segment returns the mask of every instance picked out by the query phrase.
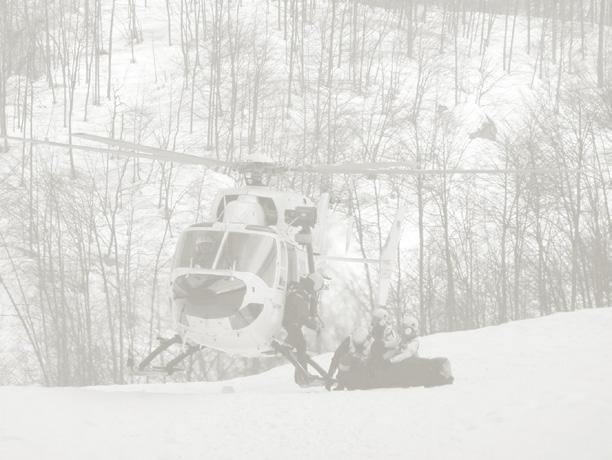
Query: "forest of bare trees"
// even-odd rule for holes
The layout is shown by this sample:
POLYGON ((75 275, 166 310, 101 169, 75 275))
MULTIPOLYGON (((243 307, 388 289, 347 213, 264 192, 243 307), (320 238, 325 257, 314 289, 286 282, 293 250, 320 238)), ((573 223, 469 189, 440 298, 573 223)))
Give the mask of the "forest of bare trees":
MULTIPOLYGON (((206 219, 212 192, 229 182, 217 171, 85 153, 11 141, 6 136, 75 142, 73 132, 88 131, 134 142, 230 160, 262 158, 287 164, 395 161, 411 161, 419 168, 449 169, 474 165, 546 170, 542 173, 487 177, 439 176, 357 178, 305 176, 283 177, 281 183, 316 198, 323 190, 333 192, 335 211, 353 217, 357 250, 365 256, 378 252, 398 205, 407 204, 413 243, 400 249, 391 305, 395 312, 412 311, 420 317, 422 333, 472 328, 557 312, 611 306, 610 219, 610 170, 612 146, 612 3, 608 0, 454 0, 427 2, 408 0, 164 0, 0 0, 0 337, 0 371, 7 383, 88 384, 127 381, 126 363, 130 356, 144 356, 167 325, 167 277, 177 233, 188 224, 206 219), (126 69, 147 69, 135 77, 126 69)), ((220 378, 267 365, 208 352, 194 359, 186 378, 220 378)), ((371 268, 358 279, 337 280, 352 291, 351 308, 362 315, 372 308, 377 277, 371 268)), ((327 325, 320 347, 332 346, 347 331, 333 326, 342 309, 333 304, 324 315, 327 325)))

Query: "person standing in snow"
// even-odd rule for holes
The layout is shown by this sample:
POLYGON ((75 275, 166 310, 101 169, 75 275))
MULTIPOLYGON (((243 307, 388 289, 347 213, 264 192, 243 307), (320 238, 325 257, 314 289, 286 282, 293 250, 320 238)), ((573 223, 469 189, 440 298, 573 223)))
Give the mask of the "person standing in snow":
MULTIPOLYGON (((285 304, 285 311, 283 319, 283 326, 287 332, 286 343, 295 349, 297 361, 306 371, 308 364, 307 345, 302 328, 305 327, 317 331, 320 329, 320 323, 318 318, 317 305, 317 295, 324 285, 324 279, 319 273, 312 273, 309 275, 301 278, 300 281, 289 286, 285 304)), ((295 376, 295 380, 297 384, 307 383, 308 377, 304 375, 296 369, 295 376)))
MULTIPOLYGON (((328 372, 329 378, 336 379, 337 385, 334 390, 353 389, 363 389, 370 386, 371 381, 368 363, 369 358, 373 341, 367 329, 363 327, 359 327, 348 337, 344 340, 336 350, 332 358, 328 372)), ((331 383, 328 383, 327 390, 331 389, 331 383)))

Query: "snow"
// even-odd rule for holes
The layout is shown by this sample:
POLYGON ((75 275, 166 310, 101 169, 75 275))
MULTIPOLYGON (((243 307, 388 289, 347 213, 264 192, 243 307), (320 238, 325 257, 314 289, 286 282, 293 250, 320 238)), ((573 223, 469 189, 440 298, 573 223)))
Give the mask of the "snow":
MULTIPOLYGON (((134 385, 79 388, 4 387, 0 391, 0 459, 133 459, 328 459, 497 459, 609 460, 612 456, 612 392, 612 308, 565 313, 475 330, 434 335, 422 338, 421 353, 425 356, 449 356, 457 380, 454 385, 435 388, 392 389, 331 393, 319 388, 301 389, 292 384, 291 369, 285 365, 260 375, 225 382, 134 385)), ((319 357, 320 363, 329 360, 328 355, 319 357)))

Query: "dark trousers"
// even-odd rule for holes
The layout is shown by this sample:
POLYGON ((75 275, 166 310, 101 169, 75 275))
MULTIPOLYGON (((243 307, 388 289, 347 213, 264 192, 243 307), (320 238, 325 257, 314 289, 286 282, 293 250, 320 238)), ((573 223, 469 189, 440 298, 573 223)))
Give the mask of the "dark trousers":
MULTIPOLYGON (((308 367, 307 343, 302 330, 302 325, 291 325, 286 327, 287 332, 288 334, 286 340, 288 344, 295 348, 296 352, 296 358, 298 362, 307 373, 308 367)), ((305 375, 296 368, 294 375, 295 383, 306 382, 307 376, 305 375)))
POLYGON ((305 367, 307 364, 307 344, 301 326, 296 325, 292 325, 286 328, 288 333, 287 338, 287 343, 296 349, 297 358, 300 363, 305 367))

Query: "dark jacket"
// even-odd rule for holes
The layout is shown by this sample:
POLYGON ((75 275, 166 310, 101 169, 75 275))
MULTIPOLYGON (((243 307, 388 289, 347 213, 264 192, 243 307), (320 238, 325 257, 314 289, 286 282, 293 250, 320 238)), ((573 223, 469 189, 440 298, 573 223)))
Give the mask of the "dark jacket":
POLYGON ((353 342, 351 337, 347 337, 337 348, 332 358, 329 369, 329 373, 330 377, 335 378, 338 384, 336 389, 363 389, 370 388, 372 383, 372 375, 370 367, 368 363, 372 341, 371 338, 364 344, 358 347, 353 342))
POLYGON ((390 357, 394 354, 399 344, 399 340, 392 328, 388 326, 385 327, 376 326, 372 328, 372 334, 373 341, 370 353, 369 364, 373 369, 378 369, 388 363, 390 357))
POLYGON ((312 328, 313 316, 312 308, 315 292, 303 286, 302 283, 294 283, 289 286, 285 304, 285 313, 283 319, 283 326, 287 329, 304 326, 312 328))

